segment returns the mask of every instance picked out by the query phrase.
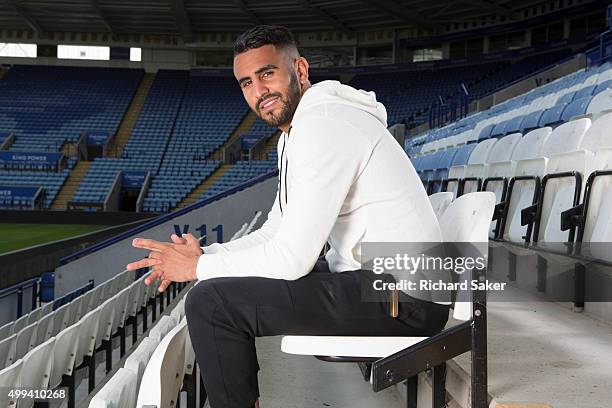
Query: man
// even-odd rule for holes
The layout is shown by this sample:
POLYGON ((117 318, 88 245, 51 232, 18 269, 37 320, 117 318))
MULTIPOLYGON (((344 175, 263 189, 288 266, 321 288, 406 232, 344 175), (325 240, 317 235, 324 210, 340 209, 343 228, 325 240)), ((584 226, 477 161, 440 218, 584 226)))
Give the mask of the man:
POLYGON ((448 306, 409 297, 402 293, 398 317, 390 315, 387 294, 370 294, 378 300, 367 302, 362 299, 362 284, 371 280, 373 272, 360 269, 361 242, 441 242, 440 229, 421 182, 405 153, 386 129, 386 112, 373 93, 359 91, 335 81, 327 81, 311 86, 308 76, 308 63, 298 52, 293 36, 286 28, 275 26, 258 26, 242 34, 235 42, 234 74, 248 104, 262 120, 283 131, 278 147, 279 185, 275 201, 261 229, 235 241, 205 247, 202 254, 196 238, 188 234, 184 239, 173 235, 171 244, 136 238, 133 246, 151 250, 149 258, 130 264, 127 269, 152 267, 153 273, 147 284, 156 278, 162 279, 161 292, 172 281, 201 280, 187 296, 186 309, 189 331, 212 408, 244 408, 258 406, 258 366, 254 337, 286 334, 307 335, 432 335, 443 329, 448 317, 448 306), (330 247, 323 261, 316 262, 326 241, 330 247))

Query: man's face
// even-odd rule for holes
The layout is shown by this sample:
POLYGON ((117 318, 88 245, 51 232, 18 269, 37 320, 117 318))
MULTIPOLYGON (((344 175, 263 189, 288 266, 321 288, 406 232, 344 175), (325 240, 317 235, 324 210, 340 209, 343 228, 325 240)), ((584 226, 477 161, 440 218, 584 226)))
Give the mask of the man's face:
POLYGON ((264 122, 273 127, 281 127, 290 124, 302 94, 301 89, 293 59, 288 56, 283 50, 278 50, 272 45, 266 45, 256 49, 249 50, 236 56, 234 60, 234 73, 239 83, 246 101, 250 107, 264 122))

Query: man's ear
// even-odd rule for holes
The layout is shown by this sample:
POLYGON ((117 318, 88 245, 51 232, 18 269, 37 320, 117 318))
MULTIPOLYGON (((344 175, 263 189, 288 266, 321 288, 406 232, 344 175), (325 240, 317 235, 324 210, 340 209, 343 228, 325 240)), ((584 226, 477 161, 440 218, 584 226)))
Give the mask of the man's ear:
POLYGON ((303 57, 299 57, 295 60, 298 79, 302 89, 306 84, 310 83, 309 82, 309 78, 308 74, 309 66, 307 60, 303 57))

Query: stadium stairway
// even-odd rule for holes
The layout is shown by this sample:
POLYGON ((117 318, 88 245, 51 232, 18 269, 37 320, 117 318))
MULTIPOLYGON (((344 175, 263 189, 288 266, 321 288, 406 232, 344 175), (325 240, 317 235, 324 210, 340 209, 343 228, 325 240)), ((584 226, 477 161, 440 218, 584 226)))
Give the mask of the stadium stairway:
POLYGON ((202 196, 202 194, 218 180, 229 170, 231 169, 232 165, 225 164, 220 166, 220 167, 188 194, 182 202, 178 204, 177 209, 181 209, 198 201, 198 198, 202 196))
POLYGON ((74 195, 85 176, 89 168, 93 162, 91 161, 78 161, 75 167, 71 172, 68 178, 61 188, 52 204, 51 209, 54 210, 66 210, 69 201, 73 199, 74 195))
POLYGON ((116 135, 115 145, 113 157, 121 157, 124 148, 129 138, 136 123, 155 79, 155 73, 146 73, 142 79, 134 96, 121 122, 116 135))
MULTIPOLYGON (((253 111, 249 110, 247 114, 243 118, 238 126, 232 133, 228 139, 216 150, 212 152, 209 156, 207 160, 222 160, 222 153, 224 149, 232 144, 237 139, 244 134, 248 133, 257 118, 256 114, 253 111)), ((241 158, 237 158, 238 161, 241 158)))

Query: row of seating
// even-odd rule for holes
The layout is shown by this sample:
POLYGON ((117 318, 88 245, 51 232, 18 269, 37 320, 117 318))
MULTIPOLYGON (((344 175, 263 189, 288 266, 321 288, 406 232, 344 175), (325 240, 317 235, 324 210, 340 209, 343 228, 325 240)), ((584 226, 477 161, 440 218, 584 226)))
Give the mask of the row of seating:
MULTIPOLYGON (((126 326, 132 323, 132 344, 137 342, 137 314, 142 313, 143 332, 147 331, 148 307, 152 306, 153 322, 156 318, 157 310, 156 298, 160 298, 160 314, 163 309, 163 297, 153 285, 146 286, 143 282, 147 275, 133 281, 133 273, 124 272, 84 295, 50 313, 34 324, 33 334, 40 343, 29 345, 28 350, 23 356, 17 353, 7 357, 8 366, 0 371, 0 387, 15 388, 47 389, 52 390, 68 386, 68 407, 75 407, 75 373, 77 369, 88 368, 88 385, 90 393, 95 387, 96 352, 105 352, 106 373, 112 371, 112 341, 114 337, 120 337, 120 352, 121 358, 126 352, 126 326), (127 277, 132 277, 126 286, 127 277)), ((0 398, 1 406, 31 407, 33 402, 30 398, 18 399, 2 394, 0 398)), ((167 303, 172 293, 176 295, 177 285, 173 285, 167 293, 167 303)), ((2 342, 10 342, 13 337, 9 337, 2 342)), ((22 347, 17 340, 14 347, 22 347)))
POLYGON ((595 114, 612 108, 612 63, 605 63, 598 67, 587 70, 581 70, 565 76, 510 99, 481 112, 477 112, 441 128, 433 129, 407 141, 405 148, 410 157, 458 146, 492 137, 497 137, 518 132, 523 133, 536 128, 560 123, 582 114, 595 114))
MULTIPOLYGON (((123 408, 150 407, 169 407, 180 406, 180 392, 184 389, 187 393, 188 407, 196 407, 196 382, 199 378, 196 367, 195 355, 187 329, 187 323, 185 315, 185 300, 190 287, 169 314, 162 316, 146 337, 139 343, 137 347, 126 359, 124 364, 91 399, 89 408, 98 408, 119 407, 123 408)), ((258 211, 251 220, 245 223, 232 237, 230 241, 242 237, 250 232, 261 215, 258 211)), ((206 395, 205 391, 200 389, 200 406, 204 406, 206 395)))

